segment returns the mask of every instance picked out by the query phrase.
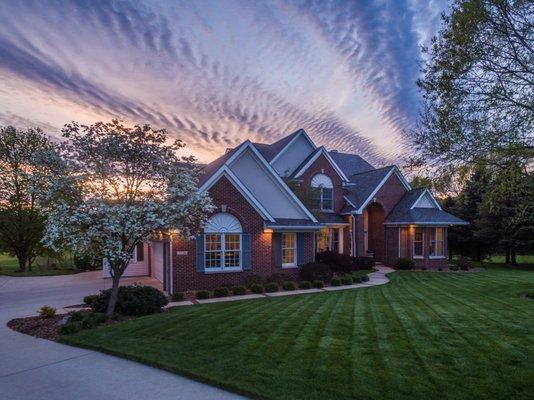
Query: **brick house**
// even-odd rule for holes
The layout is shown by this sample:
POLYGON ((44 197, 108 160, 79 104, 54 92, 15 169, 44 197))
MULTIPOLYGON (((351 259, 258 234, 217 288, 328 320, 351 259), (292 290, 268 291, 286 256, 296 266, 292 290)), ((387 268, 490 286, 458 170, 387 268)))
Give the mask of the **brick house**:
POLYGON ((417 266, 435 268, 446 264, 447 226, 467 223, 442 210, 429 189, 412 189, 398 168, 394 166, 375 168, 357 155, 342 153, 317 146, 302 129, 271 144, 245 142, 203 167, 199 182, 199 190, 208 192, 216 207, 203 230, 195 239, 189 240, 173 235, 138 246, 124 275, 150 275, 160 280, 169 292, 213 288, 217 286, 244 284, 253 274, 265 278, 274 274, 284 274, 289 279, 297 277, 299 266, 313 260, 317 252, 329 250, 355 256, 369 256, 387 265, 392 265, 397 257, 413 258, 417 266))

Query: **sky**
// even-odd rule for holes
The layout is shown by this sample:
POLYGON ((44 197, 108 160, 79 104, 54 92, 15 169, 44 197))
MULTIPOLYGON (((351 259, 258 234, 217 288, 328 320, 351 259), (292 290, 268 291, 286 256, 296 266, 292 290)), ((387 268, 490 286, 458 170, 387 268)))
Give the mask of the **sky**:
POLYGON ((440 15, 447 7, 447 0, 329 1, 325 0, 263 1, 244 0, 146 1, 39 1, 0 1, 0 125, 38 126, 51 135, 59 136, 61 127, 72 120, 85 124, 119 118, 128 123, 149 123, 154 127, 167 129, 171 137, 180 138, 187 144, 187 153, 195 155, 200 161, 208 161, 245 140, 269 143, 303 127, 316 143, 331 149, 359 154, 378 166, 398 162, 409 150, 401 132, 415 124, 419 102, 416 84, 421 60, 421 48, 440 28, 440 15))

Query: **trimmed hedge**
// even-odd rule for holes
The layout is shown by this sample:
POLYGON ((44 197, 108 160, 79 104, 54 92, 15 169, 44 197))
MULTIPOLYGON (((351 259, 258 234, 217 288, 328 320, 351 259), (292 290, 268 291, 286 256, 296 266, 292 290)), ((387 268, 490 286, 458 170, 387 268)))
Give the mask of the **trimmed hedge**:
POLYGON ((324 282, 321 280, 314 280, 312 283, 313 287, 316 288, 323 288, 324 286, 324 282))
POLYGON ((246 288, 243 286, 236 286, 232 288, 232 294, 235 296, 245 295, 246 293, 246 288))
POLYGON ((341 282, 342 283, 340 278, 335 277, 333 278, 332 278, 330 283, 332 287, 333 286, 341 286, 341 282))
MULTIPOLYGON (((150 286, 132 285, 130 286, 123 286, 119 287, 115 312, 122 315, 145 315, 154 313, 160 311, 169 302, 162 292, 150 286)), ((91 308, 96 312, 106 312, 111 292, 111 288, 103 291, 91 302, 91 308)))
POLYGON ((292 291, 296 290, 296 283, 291 281, 285 281, 282 286, 284 290, 288 291, 292 291))
POLYGON ((226 287, 218 287, 214 289, 213 294, 214 297, 219 298, 224 297, 228 297, 230 293, 228 288, 226 287))
POLYGON ((250 287, 250 289, 253 293, 258 294, 259 294, 263 293, 264 289, 264 287, 260 284, 252 284, 250 287))
POLYGON ((94 300, 95 301, 98 296, 98 294, 93 294, 95 295, 89 295, 84 297, 83 300, 83 302, 90 307, 94 300))
POLYGON ((265 290, 265 292, 270 293, 277 292, 279 289, 279 287, 277 283, 275 282, 270 282, 266 284, 264 288, 265 290))
POLYGON ((329 266, 332 272, 343 273, 349 273, 355 270, 368 269, 372 268, 374 265, 374 260, 369 257, 351 257, 351 256, 330 251, 317 253, 316 258, 317 262, 325 264, 329 266))
POLYGON ((332 278, 332 272, 331 268, 327 265, 322 263, 316 262, 310 262, 302 265, 299 271, 300 278, 303 280, 312 281, 317 280, 321 280, 325 282, 329 282, 332 278))
POLYGON ((175 292, 177 293, 173 293, 172 298, 173 301, 178 302, 183 301, 185 296, 183 292, 175 292))
POLYGON ((346 275, 341 277, 341 283, 344 285, 352 285, 353 283, 353 278, 350 276, 346 275))
POLYGON ((196 292, 196 299, 202 300, 203 299, 207 299, 211 296, 210 295, 209 291, 205 290, 201 290, 196 292))
POLYGON ((312 283, 309 281, 301 281, 299 284, 299 288, 304 290, 311 289, 312 287, 312 283))
POLYGON ((394 265, 395 269, 404 270, 410 270, 414 268, 415 264, 414 260, 410 258, 397 258, 394 263, 394 265))

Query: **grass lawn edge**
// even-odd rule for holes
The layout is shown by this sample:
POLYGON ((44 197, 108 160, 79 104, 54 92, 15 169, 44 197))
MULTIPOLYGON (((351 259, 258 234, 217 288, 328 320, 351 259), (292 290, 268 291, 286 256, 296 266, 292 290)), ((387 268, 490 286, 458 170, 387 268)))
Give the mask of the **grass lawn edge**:
POLYGON ((240 395, 257 400, 269 400, 272 398, 266 397, 262 397, 255 393, 249 392, 238 387, 212 378, 207 377, 178 368, 171 368, 155 361, 147 361, 147 360, 137 356, 116 351, 97 345, 93 345, 85 343, 81 343, 68 338, 68 336, 61 336, 58 340, 59 343, 75 347, 101 352, 101 353, 136 362, 151 367, 155 368, 187 378, 240 395))

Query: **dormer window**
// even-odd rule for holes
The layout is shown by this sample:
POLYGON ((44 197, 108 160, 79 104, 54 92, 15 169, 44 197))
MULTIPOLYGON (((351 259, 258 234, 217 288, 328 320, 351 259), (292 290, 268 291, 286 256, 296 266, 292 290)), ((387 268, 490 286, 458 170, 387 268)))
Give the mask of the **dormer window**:
POLYGON ((317 208, 323 211, 333 211, 333 184, 331 180, 327 175, 323 174, 317 174, 312 178, 311 185, 312 187, 318 189, 317 194, 316 202, 317 208))

